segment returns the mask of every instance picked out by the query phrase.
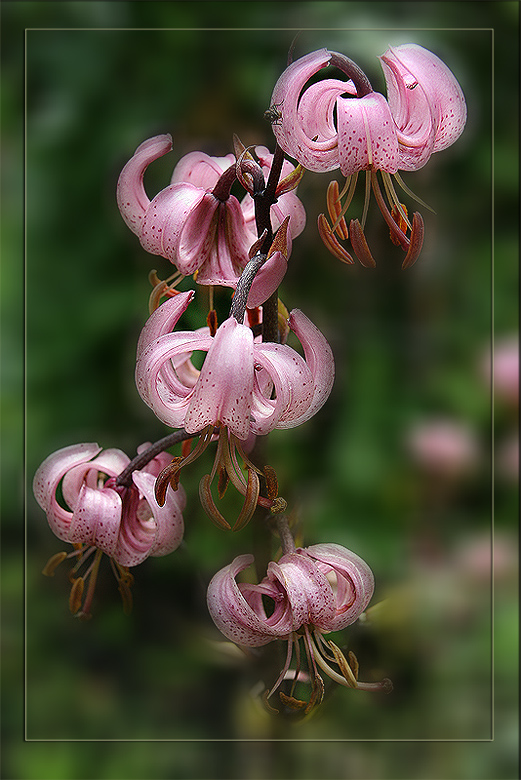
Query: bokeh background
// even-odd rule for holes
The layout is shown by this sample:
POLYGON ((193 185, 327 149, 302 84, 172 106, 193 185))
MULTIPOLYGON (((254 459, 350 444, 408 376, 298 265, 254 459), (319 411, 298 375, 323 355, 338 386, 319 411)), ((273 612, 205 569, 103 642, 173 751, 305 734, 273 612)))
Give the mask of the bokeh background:
MULTIPOLYGON (((2 291, 3 351, 3 777, 27 780, 167 778, 357 778, 472 779, 517 777, 518 305, 518 4, 513 2, 409 3, 3 2, 2 6, 3 232, 2 291), (256 544, 252 527, 232 537, 215 529, 194 500, 188 504, 184 547, 167 558, 147 560, 136 572, 133 615, 124 617, 109 567, 99 583, 92 621, 83 624, 68 615, 66 571, 44 579, 40 569, 59 548, 30 492, 33 473, 47 454, 74 442, 91 441, 128 451, 167 432, 138 398, 133 381, 135 343, 147 314, 148 272, 170 273, 167 261, 147 255, 122 221, 114 201, 118 173, 141 141, 158 133, 171 132, 175 151, 152 166, 145 183, 151 195, 166 185, 177 159, 191 150, 226 155, 236 132, 245 144, 271 144, 271 129, 262 116, 297 31, 296 57, 322 46, 345 53, 361 65, 378 91, 386 88, 377 57, 392 45, 414 41, 436 52, 456 74, 468 101, 468 126, 459 141, 405 181, 437 214, 423 210, 428 235, 418 264, 403 274, 400 251, 391 245, 374 206, 367 225, 377 270, 343 266, 324 250, 315 228, 330 177, 307 174, 298 191, 309 213, 305 233, 296 241, 281 295, 288 308, 300 307, 327 334, 336 356, 337 378, 331 399, 317 417, 299 429, 271 434, 268 453, 307 544, 333 540, 354 550, 372 566, 378 584, 367 621, 335 637, 359 656, 362 679, 392 678, 396 689, 387 697, 342 689, 331 690, 317 715, 299 723, 270 718, 258 703, 259 670, 222 646, 205 610, 205 586, 216 570, 256 544), (21 254, 24 204, 26 260, 21 254)), ((182 479, 188 492, 196 490, 203 464, 182 479)))

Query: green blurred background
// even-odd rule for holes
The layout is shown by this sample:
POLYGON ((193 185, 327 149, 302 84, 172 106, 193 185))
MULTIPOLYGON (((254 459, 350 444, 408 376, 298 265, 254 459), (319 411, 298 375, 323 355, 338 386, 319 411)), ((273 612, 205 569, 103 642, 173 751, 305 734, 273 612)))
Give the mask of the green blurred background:
MULTIPOLYGON (((2 8, 3 229, 2 233, 3 491, 3 777, 32 780, 86 778, 325 778, 501 779, 517 777, 517 473, 504 453, 518 426, 518 405, 497 393, 494 413, 485 369, 492 345, 518 332, 518 4, 513 2, 409 3, 3 2, 2 8), (386 91, 377 57, 390 46, 413 41, 433 50, 455 72, 468 101, 468 125, 460 141, 404 180, 437 214, 423 211, 428 235, 420 261, 406 273, 400 272, 401 252, 390 244, 373 207, 367 230, 378 269, 341 266, 323 248, 315 228, 330 177, 307 174, 298 190, 309 215, 304 235, 296 241, 281 295, 288 308, 300 307, 325 332, 336 354, 337 378, 329 404, 306 426, 270 435, 268 457, 303 528, 305 544, 334 541, 353 549, 373 567, 377 584, 369 620, 336 638, 358 654, 362 680, 392 677, 396 691, 387 698, 343 689, 332 690, 316 716, 296 724, 265 716, 255 697, 259 670, 223 651, 205 610, 205 587, 213 572, 255 544, 253 527, 233 536, 215 530, 193 499, 185 511, 186 533, 184 547, 165 559, 150 559, 136 570, 134 614, 124 617, 109 569, 99 583, 92 622, 82 624, 68 615, 66 572, 46 580, 40 572, 47 559, 60 548, 30 492, 33 473, 46 455, 68 444, 89 440, 128 451, 167 432, 138 398, 133 381, 135 343, 147 314, 148 270, 167 276, 170 263, 146 254, 121 220, 114 198, 119 170, 145 138, 168 131, 174 137, 174 152, 153 165, 145 181, 151 195, 166 185, 177 159, 193 149, 219 155, 230 152, 233 132, 246 144, 271 144, 271 129, 262 117, 296 31, 300 30, 295 57, 322 46, 346 53, 364 69, 376 90, 386 91), (405 443, 410 428, 439 417, 470 430, 475 449, 472 464, 457 478, 434 472, 412 457, 405 443), (489 568, 493 525, 496 567, 493 592, 489 568), (22 208, 26 207, 26 263, 22 262, 22 208), (24 497, 27 558, 22 569, 24 497), (24 98, 26 166, 23 180, 24 98)), ((192 495, 206 464, 196 464, 182 481, 192 495)))

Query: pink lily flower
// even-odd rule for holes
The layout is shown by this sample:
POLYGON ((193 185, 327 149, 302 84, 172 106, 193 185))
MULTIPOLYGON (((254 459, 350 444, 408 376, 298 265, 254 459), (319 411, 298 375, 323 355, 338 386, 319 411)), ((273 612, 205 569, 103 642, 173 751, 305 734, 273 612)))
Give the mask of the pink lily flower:
MULTIPOLYGON (((137 234, 144 249, 171 261, 183 275, 197 274, 196 280, 199 284, 228 286, 234 288, 249 258, 249 250, 257 238, 252 210, 251 198, 247 195, 242 204, 230 191, 236 177, 234 154, 223 157, 211 157, 201 152, 189 153, 181 159, 174 170, 170 185, 149 201, 143 185, 143 177, 148 164, 172 150, 172 140, 170 135, 160 135, 146 141, 140 145, 131 159, 122 170, 117 186, 117 202, 124 220, 131 230, 137 234)), ((292 238, 302 231, 305 221, 305 213, 302 205, 293 192, 281 196, 273 209, 273 230, 277 230, 287 216, 291 217, 289 231, 289 253, 292 238)))
POLYGON ((304 351, 304 358, 286 344, 263 343, 255 339, 250 328, 231 317, 225 320, 212 337, 209 330, 171 332, 192 299, 194 292, 189 290, 166 301, 150 316, 141 334, 137 347, 136 384, 140 396, 162 422, 174 428, 182 428, 200 438, 193 452, 184 458, 178 458, 158 477, 155 494, 161 504, 165 487, 169 484, 175 488, 180 469, 200 456, 210 443, 215 433, 219 433, 219 442, 212 471, 200 481, 200 497, 206 512, 218 526, 229 529, 230 525, 215 506, 210 489, 215 475, 219 474, 219 494, 221 498, 229 480, 245 497, 245 503, 232 530, 239 530, 249 521, 257 504, 270 508, 283 508, 283 500, 277 497, 276 481, 252 464, 243 448, 252 435, 264 435, 276 428, 290 428, 302 424, 318 412, 328 397, 334 380, 334 359, 326 339, 302 312, 295 310, 289 315, 288 326, 298 336, 304 351), (191 362, 192 351, 207 352, 200 372, 191 362), (259 495, 259 476, 267 479, 267 498, 259 495), (247 481, 237 462, 237 453, 247 468, 247 481))
MULTIPOLYGON (((84 561, 95 552, 94 561, 87 574, 74 580, 76 592, 71 595, 71 611, 76 612, 80 609, 84 583, 90 573, 89 590, 81 615, 88 615, 101 556, 104 552, 111 559, 120 587, 127 586, 124 597, 129 598, 128 585, 132 579, 127 567, 136 566, 149 556, 163 556, 177 549, 182 540, 184 528, 182 512, 186 501, 184 490, 168 491, 164 505, 159 507, 154 494, 156 477, 173 459, 168 453, 161 453, 143 468, 132 472, 132 487, 119 486, 115 478, 130 464, 130 459, 119 449, 102 450, 95 442, 69 446, 59 450, 48 457, 37 470, 33 482, 33 492, 38 503, 45 512, 51 529, 59 539, 74 544, 76 550, 70 555, 80 557, 73 571, 77 571, 84 561), (60 485, 64 506, 56 497, 60 485)), ((52 575, 56 566, 69 555, 65 553, 59 553, 50 560, 43 573, 52 575)), ((148 443, 138 447, 138 455, 148 448, 148 443)))
POLYGON ((363 683, 358 681, 356 658, 349 663, 336 645, 323 639, 324 634, 343 629, 357 620, 368 605, 374 591, 374 579, 370 568, 360 557, 338 544, 319 544, 304 548, 298 548, 283 555, 278 562, 269 562, 266 577, 257 585, 246 582, 237 582, 237 575, 253 563, 253 555, 242 555, 214 575, 208 587, 207 596, 208 609, 217 628, 229 639, 239 645, 255 647, 267 644, 277 639, 285 639, 289 643, 286 662, 277 681, 268 694, 267 699, 279 688, 284 679, 292 678, 289 672, 293 648, 296 654, 297 662, 290 696, 281 693, 281 700, 290 706, 302 707, 307 705, 293 698, 295 684, 300 674, 300 660, 299 641, 303 637, 308 661, 308 675, 312 682, 312 693, 306 712, 321 701, 324 685, 316 666, 341 685, 368 690, 390 690, 390 680, 379 683, 363 683), (266 612, 266 604, 271 600, 273 607, 272 613, 266 612), (340 673, 331 667, 331 662, 338 666, 340 673))
POLYGON ((331 390, 334 378, 334 363, 331 350, 325 338, 302 312, 293 309, 289 318, 289 325, 302 343, 305 359, 288 345, 256 342, 249 327, 230 317, 218 329, 214 337, 207 332, 171 332, 193 297, 193 291, 188 291, 166 301, 151 315, 141 334, 137 349, 136 385, 142 398, 160 420, 172 427, 183 427, 190 433, 199 433, 208 426, 225 425, 233 435, 243 441, 251 434, 264 435, 276 428, 291 428, 309 420, 324 404, 331 390), (190 361, 191 352, 196 350, 208 353, 200 373, 196 371, 190 361))
POLYGON ((391 232, 391 239, 407 253, 402 268, 411 266, 419 255, 423 240, 423 220, 417 211, 410 220, 394 189, 391 174, 408 194, 412 195, 398 175, 398 170, 416 170, 424 166, 432 154, 453 144, 462 132, 466 121, 466 106, 464 96, 454 75, 436 55, 415 44, 408 44, 390 49, 380 58, 387 84, 389 99, 373 91, 367 79, 357 66, 342 55, 323 49, 311 53, 292 63, 281 76, 273 90, 272 105, 278 107, 279 119, 273 123, 273 132, 283 150, 310 171, 323 172, 338 169, 348 178, 340 196, 337 186, 328 192, 328 207, 332 227, 323 214, 318 217, 319 232, 328 249, 346 264, 354 260, 337 240, 350 237, 353 250, 363 265, 374 267, 375 263, 363 234, 370 190, 374 192, 378 205, 391 232), (354 195, 359 171, 366 171, 366 200, 361 222, 352 219, 348 230, 344 217, 354 195), (327 65, 335 65, 351 77, 347 81, 329 78, 305 87, 310 78, 327 65), (376 176, 379 170, 382 176, 387 205, 376 176), (341 199, 345 194, 347 199, 342 207, 341 199))
POLYGON ((371 167, 393 174, 399 169, 415 170, 425 165, 432 153, 442 150, 455 142, 464 129, 466 118, 466 106, 464 96, 454 75, 436 55, 415 44, 407 44, 389 49, 380 59, 384 70, 389 96, 388 102, 381 94, 373 92, 367 82, 363 95, 359 95, 353 80, 325 79, 305 88, 306 82, 321 69, 331 64, 343 67, 338 55, 325 49, 313 52, 292 63, 279 78, 272 95, 272 105, 279 105, 280 119, 273 123, 273 132, 283 150, 309 170, 321 172, 339 169, 346 176, 371 167), (355 97, 343 97, 346 93, 355 97))

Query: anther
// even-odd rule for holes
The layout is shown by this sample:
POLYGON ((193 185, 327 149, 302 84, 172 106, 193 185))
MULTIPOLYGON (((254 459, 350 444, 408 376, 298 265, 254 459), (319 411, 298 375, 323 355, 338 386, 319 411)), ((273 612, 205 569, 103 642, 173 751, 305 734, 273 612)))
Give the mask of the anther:
POLYGON ((84 581, 83 577, 78 577, 73 581, 69 599, 69 609, 72 614, 76 614, 80 608, 84 589, 84 581))
POLYGON ((368 245, 362 228, 358 219, 354 219, 350 221, 349 229, 351 244, 356 255, 363 267, 372 268, 376 267, 376 263, 372 255, 368 245))
POLYGON ((42 571, 42 574, 49 577, 54 576, 55 571, 59 564, 67 557, 67 552, 63 551, 53 555, 48 561, 42 571))

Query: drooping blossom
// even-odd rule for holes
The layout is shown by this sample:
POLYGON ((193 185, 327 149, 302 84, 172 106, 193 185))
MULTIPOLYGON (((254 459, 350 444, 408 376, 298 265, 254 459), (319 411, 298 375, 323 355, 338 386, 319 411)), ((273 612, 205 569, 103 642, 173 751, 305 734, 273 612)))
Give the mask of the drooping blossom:
MULTIPOLYGON (((184 156, 175 167, 170 184, 150 201, 145 192, 143 178, 148 164, 172 150, 171 135, 160 135, 143 142, 123 169, 119 178, 117 190, 117 202, 124 220, 130 229, 138 235, 141 245, 150 253, 164 257, 174 264, 183 275, 197 274, 196 280, 199 284, 235 287, 237 280, 248 261, 250 248, 257 238, 250 195, 246 195, 242 203, 230 192, 236 177, 236 161, 233 153, 222 157, 211 157, 201 152, 193 152, 184 156)), ((290 216, 288 232, 288 252, 291 252, 291 240, 303 230, 305 222, 305 210, 293 191, 281 195, 271 212, 273 232, 277 230, 286 217, 290 216)), ((269 170, 270 154, 262 148, 262 158, 265 169, 269 170)))
POLYGON ((285 679, 294 680, 289 696, 281 692, 281 700, 290 707, 310 709, 321 701, 323 690, 323 681, 316 666, 342 685, 361 689, 390 690, 392 686, 388 680, 378 683, 363 683, 358 681, 358 665, 352 653, 348 662, 338 646, 322 637, 326 633, 341 630, 355 622, 364 611, 373 595, 374 579, 370 568, 361 558, 341 545, 330 543, 295 549, 282 555, 278 562, 272 561, 268 564, 267 573, 259 584, 237 581, 237 576, 254 562, 253 555, 241 555, 214 575, 208 587, 207 596, 208 609, 217 628, 229 639, 239 645, 254 647, 263 646, 275 640, 286 639, 288 646, 286 661, 278 679, 268 694, 267 699, 277 690, 285 679), (295 685, 301 674, 299 639, 303 638, 307 661, 307 675, 312 683, 312 694, 308 704, 294 698, 295 685), (296 660, 296 666, 293 675, 289 670, 294 649, 296 660), (331 664, 337 665, 339 672, 332 668, 331 664))
POLYGON ((264 435, 277 428, 292 428, 305 422, 318 412, 328 397, 334 380, 334 363, 331 350, 325 338, 302 312, 295 310, 289 315, 288 326, 301 341, 305 358, 286 344, 264 343, 254 337, 251 329, 230 316, 217 329, 213 337, 207 328, 194 332, 174 331, 175 325, 192 300, 193 292, 188 290, 166 301, 150 316, 142 332, 137 347, 136 384, 140 396, 162 422, 174 428, 181 428, 200 437, 199 445, 187 460, 174 464, 171 476, 183 465, 197 457, 210 442, 216 430, 220 433, 219 446, 212 473, 201 489, 208 507, 213 503, 208 489, 215 473, 224 470, 237 488, 255 505, 258 494, 258 470, 247 459, 241 446, 251 434, 264 435), (190 359, 194 351, 207 353, 201 370, 196 369, 190 359), (248 486, 236 463, 235 449, 248 467, 248 486))
MULTIPOLYGON (((119 484, 117 479, 131 462, 128 456, 119 449, 103 449, 94 443, 83 443, 62 448, 48 457, 37 470, 33 482, 33 492, 38 503, 45 512, 51 529, 60 540, 73 543, 75 550, 69 555, 60 552, 49 561, 44 573, 53 574, 55 566, 67 557, 75 556, 79 559, 73 570, 74 574, 94 552, 93 561, 87 573, 74 579, 71 595, 71 612, 79 612, 85 582, 90 575, 89 589, 80 615, 88 615, 99 565, 103 552, 111 559, 125 603, 131 597, 127 587, 133 580, 127 568, 137 565, 149 556, 163 556, 177 549, 182 540, 184 528, 182 512, 185 505, 185 493, 181 486, 176 492, 168 490, 163 507, 155 500, 154 489, 157 474, 172 461, 172 456, 165 452, 160 453, 142 468, 132 471, 131 484, 119 484)), ((138 448, 138 454, 145 452, 149 445, 145 443, 138 448)))
POLYGON ((392 174, 408 194, 412 195, 397 174, 399 170, 417 170, 425 165, 432 154, 453 144, 463 131, 466 120, 466 105, 462 91, 454 75, 436 55, 414 43, 389 48, 380 58, 387 85, 388 99, 373 90, 369 81, 357 65, 343 55, 323 49, 311 53, 292 63, 279 78, 272 95, 272 106, 278 106, 279 119, 273 123, 273 132, 282 149, 307 169, 317 172, 339 170, 348 179, 342 193, 334 183, 328 193, 328 206, 332 227, 323 214, 319 218, 319 232, 329 250, 346 263, 353 263, 352 258, 336 238, 350 238, 353 250, 363 264, 370 267, 375 264, 363 233, 370 189, 374 192, 379 208, 389 227, 392 240, 406 252, 403 268, 412 265, 420 253, 423 237, 423 221, 418 211, 410 221, 405 207, 400 203, 391 179, 392 174), (359 171, 366 171, 366 200, 361 221, 352 219, 348 230, 344 217, 354 195, 359 171), (326 66, 336 66, 348 76, 348 80, 325 78, 305 87, 309 80, 326 66), (377 178, 379 170, 383 181, 385 198, 377 178), (346 199, 343 206, 340 199, 345 195, 346 199))
POLYGON ((230 317, 221 324, 213 338, 208 331, 172 331, 191 300, 194 292, 186 291, 165 302, 151 315, 140 336, 137 352, 136 381, 139 394, 160 420, 172 427, 183 427, 190 433, 198 433, 209 425, 225 425, 239 440, 245 440, 249 434, 264 435, 276 428, 292 428, 310 419, 324 404, 331 390, 334 377, 334 363, 331 350, 325 338, 302 312, 293 309, 289 317, 289 327, 301 341, 305 358, 286 344, 256 342, 250 328, 230 317), (200 372, 190 362, 191 353, 196 350, 208 353, 200 372))

